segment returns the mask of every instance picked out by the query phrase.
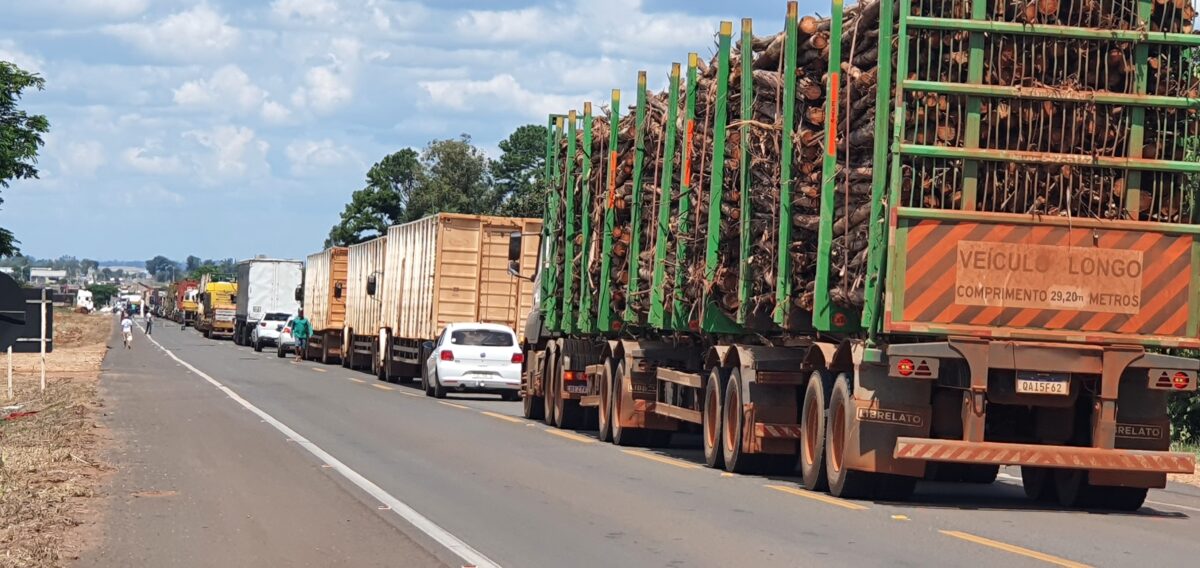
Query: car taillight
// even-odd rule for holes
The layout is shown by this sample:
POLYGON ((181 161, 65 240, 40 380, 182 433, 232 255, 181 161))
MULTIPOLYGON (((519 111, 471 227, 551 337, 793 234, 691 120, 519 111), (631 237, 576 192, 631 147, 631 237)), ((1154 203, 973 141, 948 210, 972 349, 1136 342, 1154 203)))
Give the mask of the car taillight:
POLYGON ((265 322, 260 322, 260 327, 267 327, 267 323, 265 322))
POLYGON ((512 363, 517 364, 523 363, 524 357, 522 353, 513 353, 511 360, 512 363))
POLYGON ((440 356, 440 360, 445 361, 454 361, 454 356, 452 351, 446 350, 441 352, 440 356))

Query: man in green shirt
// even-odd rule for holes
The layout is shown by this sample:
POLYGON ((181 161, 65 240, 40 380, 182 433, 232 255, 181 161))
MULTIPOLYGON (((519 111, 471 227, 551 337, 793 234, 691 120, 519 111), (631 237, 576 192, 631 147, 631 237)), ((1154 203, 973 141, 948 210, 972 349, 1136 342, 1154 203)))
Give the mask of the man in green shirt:
POLYGON ((306 350, 308 341, 312 334, 312 327, 310 322, 304 316, 302 308, 298 313, 297 317, 293 320, 291 333, 294 339, 294 343, 296 351, 296 359, 301 360, 306 350))

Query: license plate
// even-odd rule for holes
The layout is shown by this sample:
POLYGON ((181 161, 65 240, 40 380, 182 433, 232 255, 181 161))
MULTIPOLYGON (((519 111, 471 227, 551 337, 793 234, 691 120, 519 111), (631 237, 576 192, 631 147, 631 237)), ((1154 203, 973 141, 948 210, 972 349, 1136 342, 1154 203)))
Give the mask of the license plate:
POLYGON ((1044 374, 1017 374, 1016 392, 1023 394, 1053 395, 1064 396, 1069 395, 1070 381, 1069 375, 1044 374))
POLYGON ((587 394, 588 390, 588 384, 574 385, 569 385, 565 385, 567 393, 580 394, 587 394))

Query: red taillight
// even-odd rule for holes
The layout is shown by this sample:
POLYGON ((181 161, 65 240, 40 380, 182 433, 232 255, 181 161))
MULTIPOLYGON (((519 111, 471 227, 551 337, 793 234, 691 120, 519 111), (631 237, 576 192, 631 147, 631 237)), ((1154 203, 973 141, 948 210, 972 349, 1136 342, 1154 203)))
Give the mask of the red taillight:
POLYGON ((515 364, 520 364, 524 362, 524 357, 522 353, 514 353, 511 358, 511 362, 515 364))
POLYGON ((265 322, 260 322, 260 327, 267 327, 267 323, 264 321, 265 322))
POLYGON ((440 360, 445 361, 454 361, 454 356, 452 352, 453 351, 445 350, 440 353, 440 360))
POLYGON ((1173 375, 1172 382, 1174 388, 1179 390, 1186 389, 1190 383, 1190 377, 1185 372, 1178 372, 1173 375))
POLYGON ((915 369, 914 362, 910 359, 901 359, 897 364, 897 372, 902 376, 907 377, 912 375, 915 369))

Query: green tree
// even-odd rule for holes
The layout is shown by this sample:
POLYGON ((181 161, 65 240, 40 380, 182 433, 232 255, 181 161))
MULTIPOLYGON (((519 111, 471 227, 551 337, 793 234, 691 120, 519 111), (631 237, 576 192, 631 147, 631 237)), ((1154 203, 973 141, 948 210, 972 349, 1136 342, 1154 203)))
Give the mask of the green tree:
POLYGON ((172 271, 178 264, 162 255, 158 255, 149 260, 145 261, 145 267, 149 274, 157 280, 161 281, 165 278, 170 276, 172 271))
MULTIPOLYGON (((0 187, 8 188, 11 180, 38 178, 37 161, 38 151, 44 145, 43 137, 49 130, 49 122, 44 115, 30 115, 18 108, 17 103, 25 90, 31 88, 39 90, 44 89, 44 79, 35 74, 29 73, 8 62, 0 61, 0 187)), ((19 242, 9 230, 0 227, 0 256, 11 256, 20 252, 17 246, 19 242)))
POLYGON ((198 269, 201 265, 201 260, 198 256, 190 255, 186 257, 184 270, 189 273, 190 273, 198 269))
POLYGON ((93 301, 94 305, 99 306, 108 304, 110 299, 119 293, 119 289, 115 286, 107 284, 94 284, 87 287, 87 290, 91 291, 93 295, 93 301))
POLYGON ((97 269, 99 265, 97 261, 89 259, 82 259, 80 262, 80 269, 82 274, 86 275, 90 270, 97 269))
POLYGON ((366 186, 354 192, 349 203, 345 206, 340 219, 331 229, 325 246, 344 246, 361 242, 384 234, 389 226, 401 222, 410 198, 424 180, 424 169, 417 152, 409 147, 386 156, 371 167, 366 176, 366 186))
POLYGON ((499 203, 499 214, 506 216, 521 217, 538 217, 542 216, 545 197, 544 165, 547 130, 545 126, 531 124, 518 127, 507 139, 498 144, 502 153, 499 159, 491 163, 491 171, 495 185, 495 196, 499 203))
POLYGON ((422 154, 422 162, 426 170, 426 180, 409 199, 404 215, 404 221, 412 221, 440 212, 469 213, 495 213, 497 201, 492 189, 489 160, 482 150, 473 145, 469 135, 463 134, 457 139, 436 140, 429 143, 422 154))

